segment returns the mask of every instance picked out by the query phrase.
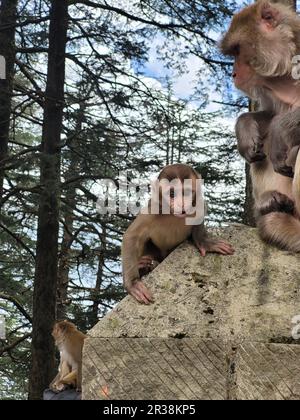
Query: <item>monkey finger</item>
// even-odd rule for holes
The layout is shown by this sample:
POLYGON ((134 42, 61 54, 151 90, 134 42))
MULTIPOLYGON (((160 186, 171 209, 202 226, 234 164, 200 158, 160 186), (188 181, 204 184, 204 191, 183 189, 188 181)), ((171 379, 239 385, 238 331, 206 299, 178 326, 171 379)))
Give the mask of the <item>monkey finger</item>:
POLYGON ((154 302, 154 299, 151 292, 143 285, 142 291, 141 292, 143 296, 143 298, 146 303, 146 304, 150 304, 154 302))
POLYGON ((220 247, 220 251, 221 250, 223 251, 225 255, 232 255, 236 252, 235 251, 232 247, 227 247, 223 246, 225 247, 220 247))
POLYGON ((148 305, 155 301, 154 300, 152 295, 151 293, 143 283, 139 281, 134 286, 131 291, 132 296, 136 298, 140 303, 143 303, 147 305, 148 305))
POLYGON ((232 254, 236 251, 235 250, 231 244, 225 242, 223 243, 222 243, 220 247, 227 252, 231 254, 232 254))
POLYGON ((246 159, 250 164, 253 163, 265 160, 266 158, 266 157, 265 153, 261 152, 257 152, 254 154, 248 155, 246 158, 246 159))
POLYGON ((219 247, 225 250, 234 251, 235 251, 232 245, 226 241, 222 240, 219 241, 213 246, 218 247, 219 247))
POLYGON ((150 269, 152 267, 152 263, 146 262, 141 262, 143 261, 139 262, 138 267, 140 269, 150 269))
POLYGON ((213 252, 216 252, 221 254, 224 255, 231 255, 234 253, 234 249, 229 244, 225 243, 219 243, 215 245, 211 248, 212 253, 213 252))
POLYGON ((143 304, 147 304, 147 302, 145 300, 143 295, 140 291, 136 290, 132 290, 130 294, 131 294, 132 297, 140 303, 143 304))
POLYGON ((283 163, 278 163, 274 164, 274 171, 284 176, 288 177, 293 178, 294 176, 293 168, 289 166, 286 165, 285 162, 283 163))
POLYGON ((147 262, 151 263, 153 260, 154 259, 150 256, 144 256, 139 260, 142 262, 147 262))
POLYGON ((223 243, 223 241, 217 244, 218 245, 222 248, 222 249, 231 251, 235 251, 235 250, 231 244, 225 241, 223 243))
POLYGON ((199 251, 202 257, 205 257, 206 255, 206 248, 203 246, 198 246, 199 251))
POLYGON ((139 262, 139 268, 151 268, 153 264, 153 259, 151 257, 145 256, 144 257, 143 256, 139 262))
POLYGON ((228 255, 228 252, 221 248, 217 247, 218 248, 215 248, 214 252, 215 252, 222 255, 228 255))

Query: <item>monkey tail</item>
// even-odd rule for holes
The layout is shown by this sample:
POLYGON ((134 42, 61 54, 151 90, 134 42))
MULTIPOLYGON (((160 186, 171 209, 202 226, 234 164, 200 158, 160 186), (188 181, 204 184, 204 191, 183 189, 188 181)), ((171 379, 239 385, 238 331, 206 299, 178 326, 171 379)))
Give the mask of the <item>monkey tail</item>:
POLYGON ((300 217, 300 150, 299 150, 296 161, 294 174, 295 172, 293 183, 293 195, 295 202, 297 212, 300 217))

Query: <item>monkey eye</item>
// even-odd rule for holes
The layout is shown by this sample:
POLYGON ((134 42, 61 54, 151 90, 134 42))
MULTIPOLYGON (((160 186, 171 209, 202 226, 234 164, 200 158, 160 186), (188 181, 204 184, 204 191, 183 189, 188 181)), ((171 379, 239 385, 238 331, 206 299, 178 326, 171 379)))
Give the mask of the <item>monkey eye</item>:
POLYGON ((271 21, 274 20, 274 16, 271 11, 264 11, 262 14, 262 19, 267 21, 271 21))

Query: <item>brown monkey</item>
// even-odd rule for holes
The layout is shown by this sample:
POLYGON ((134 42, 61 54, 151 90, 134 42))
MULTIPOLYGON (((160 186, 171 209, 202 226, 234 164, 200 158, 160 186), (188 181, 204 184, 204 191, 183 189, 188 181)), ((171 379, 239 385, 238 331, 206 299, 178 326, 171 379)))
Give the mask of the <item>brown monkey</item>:
MULTIPOLYGON (((224 54, 233 56, 235 60, 233 75, 236 87, 260 103, 264 118, 266 113, 275 117, 270 125, 271 135, 271 143, 269 147, 269 156, 273 164, 275 171, 283 175, 293 177, 293 169, 300 144, 300 81, 295 79, 294 73, 295 65, 293 59, 296 55, 300 55, 300 17, 288 6, 263 0, 259 0, 254 4, 244 9, 234 16, 230 28, 220 44, 224 54)), ((258 113, 248 113, 246 117, 239 121, 239 130, 242 153, 249 163, 260 161, 264 158, 262 139, 259 135, 259 130, 257 125, 259 117, 258 113)))
POLYGON ((234 17, 230 28, 221 45, 225 54, 234 56, 235 62, 233 76, 236 87, 260 102, 261 112, 243 114, 238 120, 236 128, 239 151, 251 165, 251 173, 254 189, 255 207, 258 227, 263 240, 291 251, 300 252, 300 182, 300 165, 299 152, 300 138, 299 134, 300 110, 300 83, 292 78, 292 60, 294 55, 300 52, 300 18, 289 7, 261 0, 255 4, 244 9, 234 17))
MULTIPOLYGON (((128 229, 124 236, 122 250, 124 285, 125 289, 140 303, 149 304, 154 301, 152 294, 141 281, 141 276, 149 272, 161 262, 180 244, 190 237, 203 257, 208 252, 214 252, 229 256, 234 253, 232 246, 226 242, 218 239, 210 238, 207 234, 202 217, 198 225, 187 225, 187 216, 196 217, 195 209, 203 207, 203 200, 197 192, 201 178, 199 174, 186 164, 169 165, 163 169, 158 178, 159 186, 158 213, 140 214, 128 229), (164 214, 163 209, 165 203, 169 204, 169 214, 164 214), (190 189, 183 185, 187 180, 191 180, 190 189), (179 188, 172 188, 174 180, 179 188), (189 205, 184 199, 190 195, 189 205)), ((155 200, 152 195, 148 208, 150 209, 155 200)))
POLYGON ((84 342, 86 335, 80 332, 74 324, 68 321, 61 321, 56 323, 53 329, 52 335, 55 339, 55 343, 60 352, 60 359, 59 372, 50 385, 50 389, 56 392, 64 390, 68 385, 74 387, 79 391, 81 391, 82 374, 82 351, 84 342))

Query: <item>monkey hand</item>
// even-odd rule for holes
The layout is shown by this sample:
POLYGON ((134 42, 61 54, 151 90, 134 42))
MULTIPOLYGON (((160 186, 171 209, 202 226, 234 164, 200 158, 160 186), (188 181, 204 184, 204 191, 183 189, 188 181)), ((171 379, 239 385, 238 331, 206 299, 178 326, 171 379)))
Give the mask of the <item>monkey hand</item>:
POLYGON ((288 151, 286 159, 284 162, 278 161, 274 161, 273 165, 275 172, 277 172, 281 174, 282 175, 293 178, 295 173, 295 168, 297 157, 299 153, 300 149, 300 146, 295 146, 290 150, 288 151))
POLYGON ((291 112, 283 116, 279 116, 275 117, 271 125, 271 138, 270 159, 274 167, 274 171, 284 176, 293 178, 294 174, 293 168, 295 164, 297 153, 300 143, 300 133, 299 116, 292 112, 291 112))
POLYGON ((250 164, 262 161, 266 159, 266 155, 263 150, 263 144, 258 141, 253 140, 251 145, 248 149, 244 151, 244 157, 247 161, 250 164))
POLYGON ((154 302, 154 299, 151 292, 148 289, 140 280, 136 280, 129 286, 127 288, 128 293, 136 299, 139 303, 149 305, 154 302))
POLYGON ((156 268, 159 264, 159 262, 154 260, 152 256, 148 255, 144 256, 143 256, 139 262, 139 265, 138 265, 140 276, 142 277, 148 274, 156 268))
POLYGON ((224 255, 233 255, 235 251, 233 247, 227 242, 223 240, 217 239, 207 239, 207 240, 201 243, 197 243, 196 245, 200 252, 201 256, 205 257, 207 253, 216 253, 224 255))
POLYGON ((284 143, 280 143, 279 147, 274 141, 273 143, 270 150, 270 159, 273 165, 274 171, 284 176, 288 177, 293 178, 294 175, 293 168, 290 163, 288 159, 288 154, 289 156, 288 150, 284 143))
MULTIPOLYGON (((238 150, 242 157, 244 157, 249 164, 261 161, 266 159, 266 155, 264 152, 264 137, 262 133, 260 133, 259 126, 257 118, 264 115, 264 112, 260 112, 256 113, 247 113, 243 114, 238 118, 236 126, 236 134, 238 142, 238 150)), ((264 118, 270 118, 269 116, 264 118)))
POLYGON ((56 382, 52 384, 51 384, 50 388, 53 392, 58 393, 64 391, 66 389, 66 385, 61 382, 62 381, 58 381, 56 382))

